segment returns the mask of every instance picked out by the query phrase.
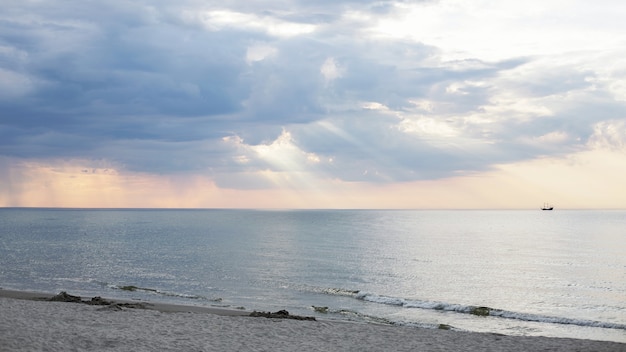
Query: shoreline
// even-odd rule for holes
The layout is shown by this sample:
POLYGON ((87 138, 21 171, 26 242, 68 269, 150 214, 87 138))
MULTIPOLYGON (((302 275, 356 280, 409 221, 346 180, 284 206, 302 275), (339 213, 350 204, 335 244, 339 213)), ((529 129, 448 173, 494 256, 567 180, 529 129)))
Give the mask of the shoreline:
POLYGON ((390 350, 455 351, 506 351, 515 352, 544 350, 557 351, 626 351, 626 344, 614 342, 563 338, 515 336, 485 333, 455 331, 324 320, 308 321, 274 318, 250 317, 251 311, 157 303, 142 301, 106 300, 118 304, 114 310, 109 306, 48 301, 56 294, 0 289, 0 344, 9 351, 68 350, 96 351, 105 349, 112 351, 141 350, 188 350, 207 351, 211 350, 230 351, 254 350, 289 351, 300 349, 309 351, 346 350, 373 351, 390 350), (145 309, 127 308, 122 304, 139 304, 145 309))
MULTIPOLYGON (((112 304, 143 304, 145 309, 155 310, 164 313, 201 313, 225 316, 247 316, 252 312, 244 310, 213 307, 186 305, 147 301, 129 300, 104 298, 112 304)), ((6 298, 22 300, 39 301, 47 302, 57 294, 28 291, 20 291, 0 288, 0 298, 6 298)))

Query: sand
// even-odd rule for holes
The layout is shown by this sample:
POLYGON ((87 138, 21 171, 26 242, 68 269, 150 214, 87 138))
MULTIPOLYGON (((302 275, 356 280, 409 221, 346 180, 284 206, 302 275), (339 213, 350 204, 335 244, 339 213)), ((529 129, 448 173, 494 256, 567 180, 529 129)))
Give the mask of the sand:
POLYGON ((255 317, 247 316, 250 312, 209 308, 156 304, 149 304, 143 309, 36 300, 43 294, 0 290, 0 351, 541 351, 626 351, 626 344, 598 341, 541 337, 525 337, 393 326, 359 323, 315 320, 309 321, 255 317))

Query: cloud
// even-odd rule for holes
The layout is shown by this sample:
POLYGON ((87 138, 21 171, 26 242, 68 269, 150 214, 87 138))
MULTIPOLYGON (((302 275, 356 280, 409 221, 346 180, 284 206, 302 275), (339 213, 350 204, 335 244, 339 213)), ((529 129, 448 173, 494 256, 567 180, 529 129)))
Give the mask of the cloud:
POLYGON ((255 62, 262 61, 269 58, 274 57, 277 53, 277 49, 268 44, 256 43, 247 48, 246 53, 246 61, 249 65, 255 62))
POLYGON ((342 77, 342 70, 334 58, 331 57, 326 59, 320 69, 320 72, 324 78, 327 84, 341 77, 342 77))
POLYGON ((381 183, 407 182, 455 177, 494 169, 496 165, 526 161, 548 156, 561 157, 598 144, 610 148, 623 146, 621 131, 626 115, 624 48, 626 30, 613 13, 624 10, 609 0, 599 14, 610 16, 603 26, 580 9, 588 6, 558 8, 539 0, 511 12, 512 2, 482 2, 483 6, 449 0, 443 1, 308 1, 260 2, 231 1, 218 4, 193 1, 169 2, 120 2, 61 4, 52 1, 28 2, 11 1, 0 18, 0 155, 15 160, 104 160, 132 173, 171 175, 193 173, 212 179, 218 187, 247 189, 312 187, 322 180, 381 183), (592 36, 584 31, 595 28, 592 36))

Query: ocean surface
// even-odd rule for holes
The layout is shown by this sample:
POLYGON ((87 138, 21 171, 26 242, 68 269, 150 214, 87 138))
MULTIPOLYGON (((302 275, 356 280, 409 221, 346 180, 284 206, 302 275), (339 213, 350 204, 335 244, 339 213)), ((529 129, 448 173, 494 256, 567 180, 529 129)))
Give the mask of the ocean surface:
POLYGON ((62 291, 88 298, 95 296, 263 311, 287 310, 292 314, 314 316, 319 319, 349 320, 430 328, 449 327, 453 329, 514 335, 536 335, 626 342, 626 211, 408 211, 382 210, 122 210, 20 209, 0 209, 0 288, 55 293, 62 291))

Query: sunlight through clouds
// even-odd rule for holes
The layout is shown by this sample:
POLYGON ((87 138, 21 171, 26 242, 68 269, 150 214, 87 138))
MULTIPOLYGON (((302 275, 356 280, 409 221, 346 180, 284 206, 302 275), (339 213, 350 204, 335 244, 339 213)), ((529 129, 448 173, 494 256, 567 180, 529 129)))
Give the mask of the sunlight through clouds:
POLYGON ((213 4, 187 0, 155 4, 145 0, 65 3, 43 0, 35 2, 10 1, 0 16, 0 205, 126 206, 325 207, 446 207, 529 207, 547 192, 560 207, 579 206, 587 196, 594 201, 593 207, 616 206, 608 188, 623 188, 620 180, 605 175, 622 173, 626 139, 626 6, 618 0, 527 1, 495 0, 384 1, 256 2, 236 0, 213 4), (558 178, 602 185, 605 201, 582 190, 574 182, 558 183, 558 178), (433 197, 452 200, 439 203, 433 197))
POLYGON ((304 151, 297 146, 290 132, 285 129, 283 129, 280 135, 273 141, 256 145, 248 145, 240 137, 225 137, 224 142, 228 143, 247 154, 235 156, 236 161, 241 164, 260 163, 266 167, 260 166, 256 174, 260 177, 270 180, 272 184, 278 187, 301 188, 301 187, 308 188, 313 187, 320 175, 317 174, 316 167, 321 164, 332 164, 332 158, 324 160, 319 156, 314 153, 304 151))

